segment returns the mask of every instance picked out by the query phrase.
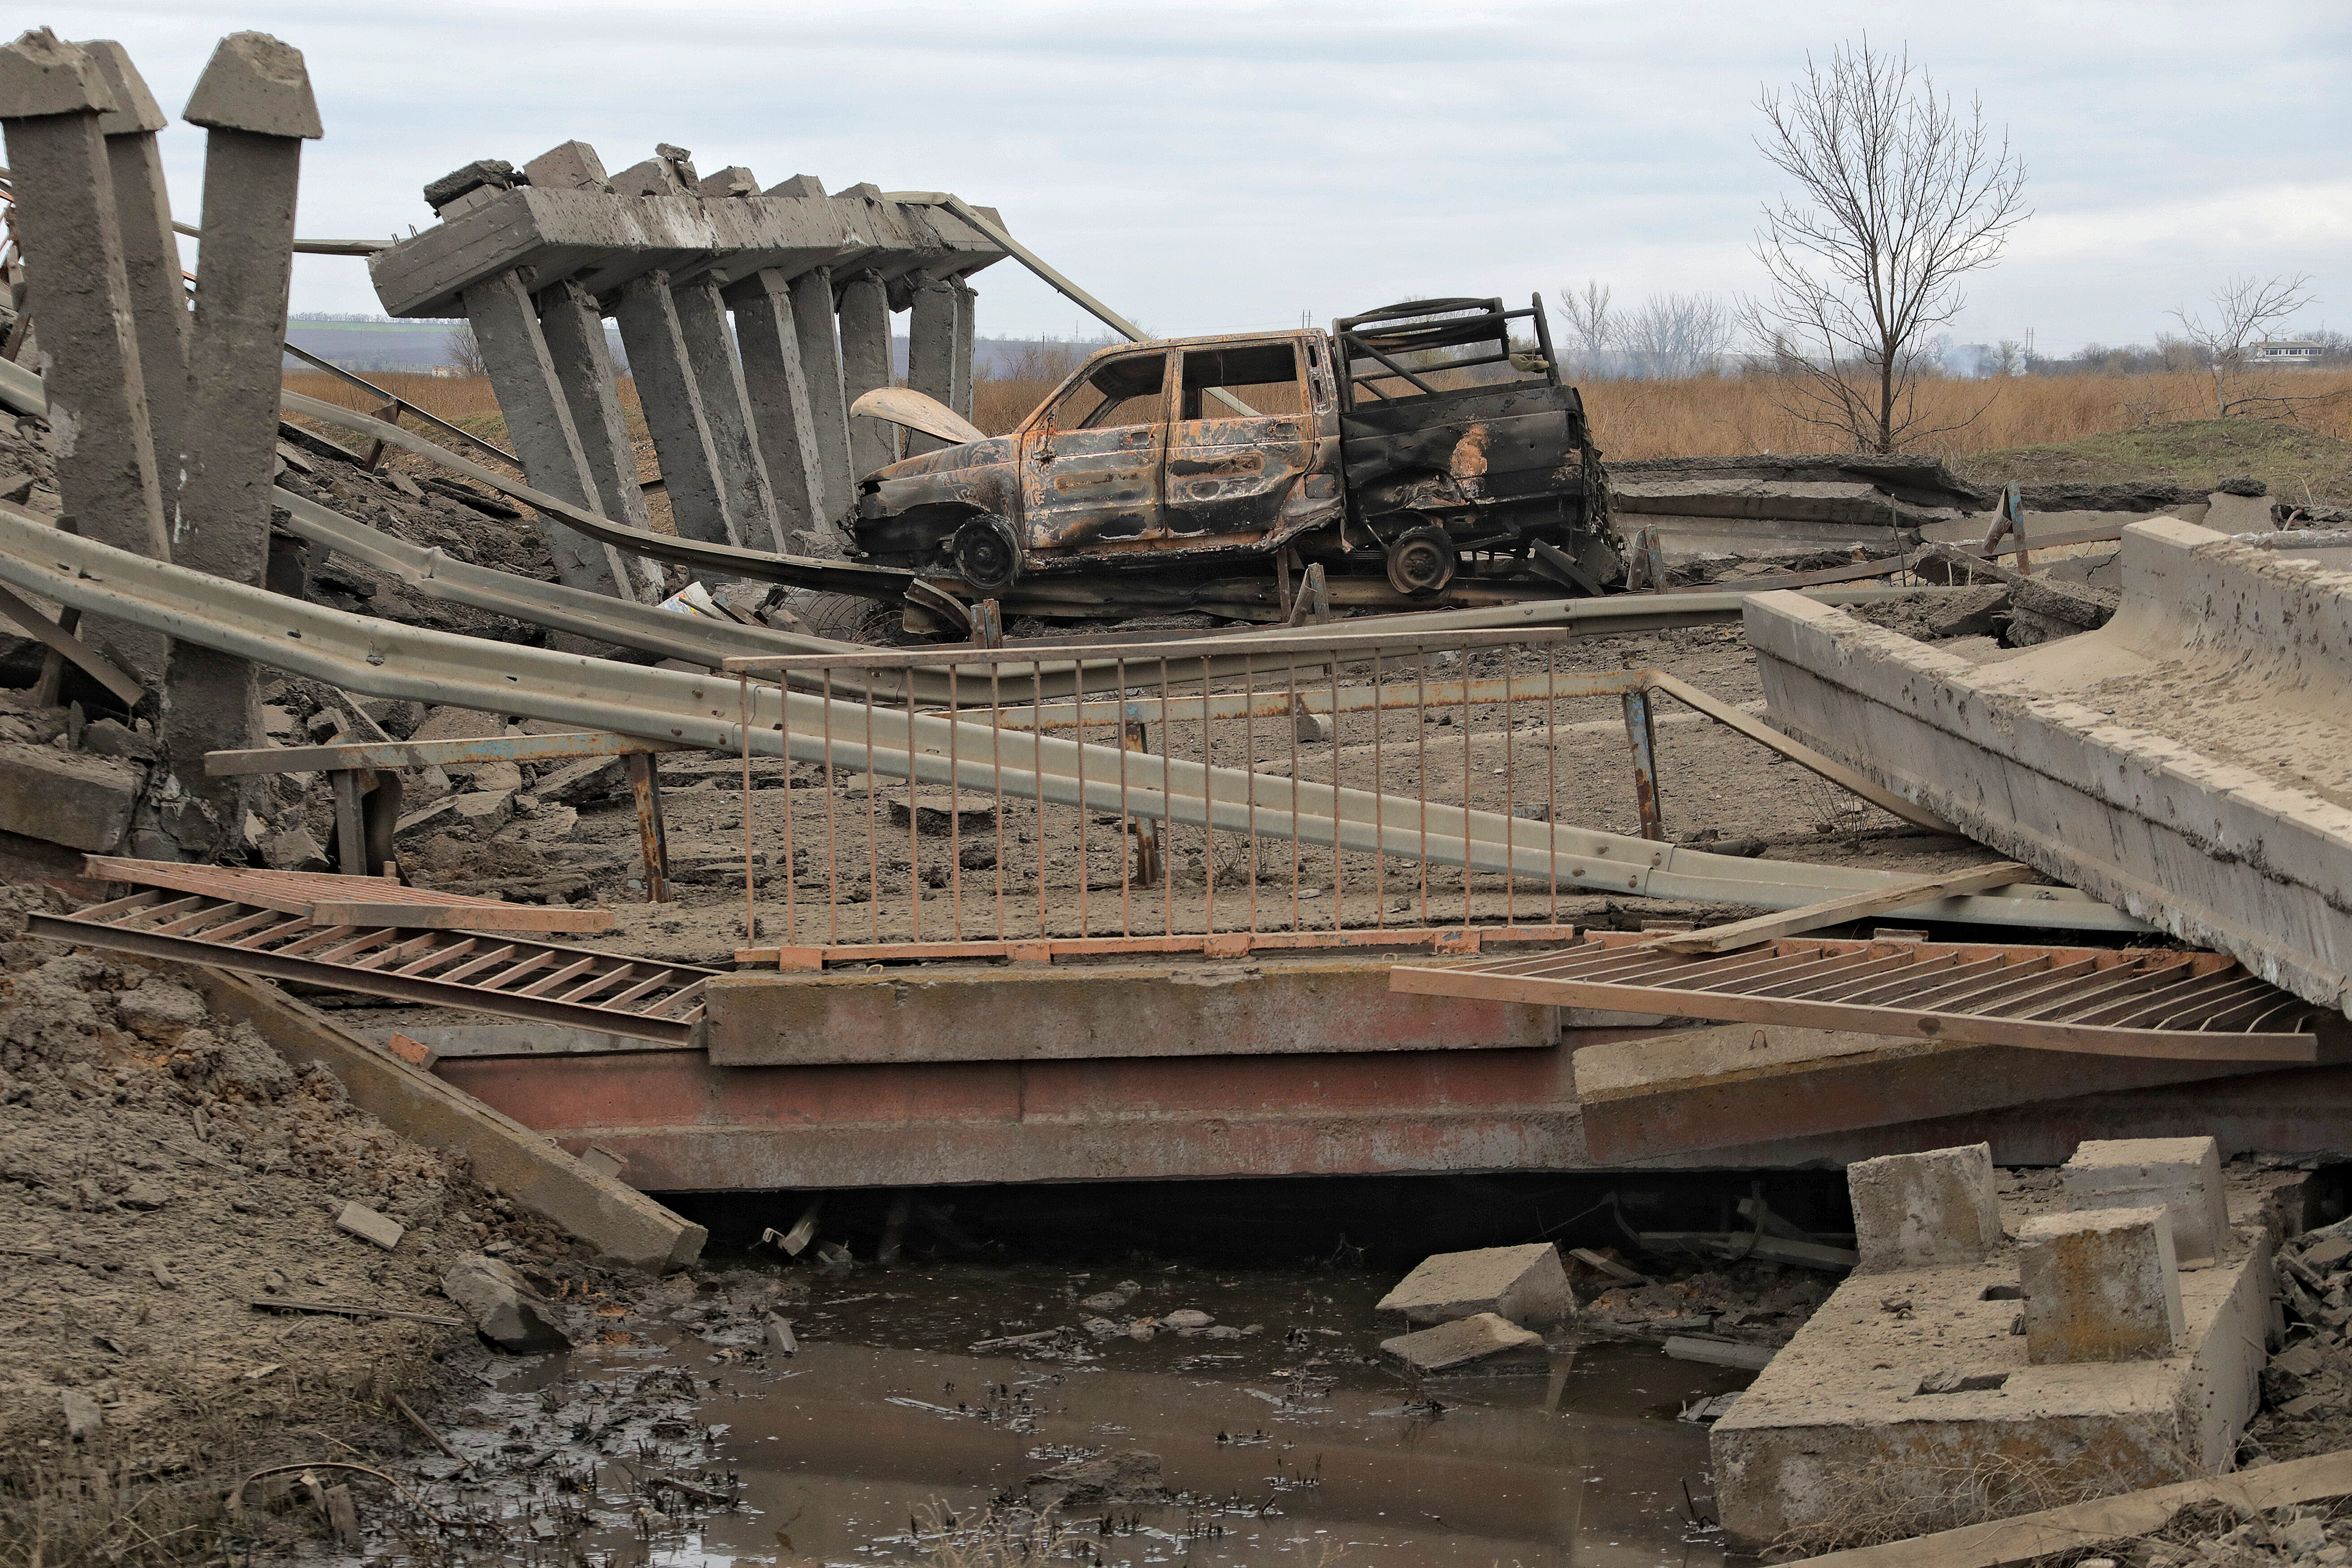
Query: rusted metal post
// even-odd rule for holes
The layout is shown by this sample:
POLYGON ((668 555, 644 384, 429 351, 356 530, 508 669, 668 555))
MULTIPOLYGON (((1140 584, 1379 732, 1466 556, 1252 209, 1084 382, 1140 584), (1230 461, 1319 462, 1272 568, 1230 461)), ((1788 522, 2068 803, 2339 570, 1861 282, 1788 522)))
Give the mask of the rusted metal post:
POLYGON ((752 425, 766 468, 779 524, 793 552, 838 557, 843 548, 825 509, 823 474, 814 434, 815 417, 802 355, 789 279, 776 268, 762 268, 729 290, 752 425))
MULTIPOLYGON (((530 485, 588 510, 602 510, 594 478, 526 284, 519 273, 509 270, 466 289, 460 297, 515 449, 530 485)), ((541 513, 538 527, 562 584, 625 598, 625 574, 617 552, 541 513)))
MULTIPOLYGON (((1158 822, 1149 818, 1134 817, 1127 820, 1135 842, 1133 882, 1137 887, 1148 888, 1158 884, 1162 868, 1158 822)), ((1130 752, 1149 753, 1148 731, 1144 722, 1129 721, 1122 724, 1124 748, 1130 752)))
POLYGON ((1000 601, 991 598, 978 601, 971 606, 971 639, 973 646, 984 648, 1000 648, 1003 643, 1003 622, 1000 601))
POLYGON ((829 518, 842 517, 855 501, 841 356, 830 268, 820 267, 792 279, 790 287, 802 363, 810 396, 812 437, 822 483, 823 514, 829 518))
MULTIPOLYGON (((372 471, 381 460, 386 449, 386 442, 379 437, 371 439, 362 459, 362 467, 372 471)), ((388 424, 397 425, 404 405, 395 399, 376 411, 374 417, 388 424)))
POLYGON ((369 875, 361 772, 352 769, 337 769, 330 773, 334 805, 339 870, 345 875, 369 875))
POLYGON ((647 901, 656 903, 672 901, 667 883, 666 833, 657 773, 652 754, 638 752, 628 754, 626 767, 637 812, 647 901))
MULTIPOLYGON (((0 115, 13 181, 15 233, 24 260, 30 308, 39 316, 37 336, 63 508, 86 536, 152 558, 169 559, 164 513, 105 129, 110 120, 131 124, 138 117, 121 109, 97 57, 42 27, 0 49, 0 115)), ((84 637, 150 688, 157 684, 167 658, 163 637, 133 625, 93 625, 84 637)))
MULTIPOLYGON (((908 386, 954 408, 958 300, 952 281, 919 273, 912 283, 909 316, 908 386)), ((942 448, 950 443, 935 437, 909 430, 905 440, 908 456, 942 448)))
MULTIPOLYGON (((264 584, 301 142, 323 134, 301 53, 268 35, 246 31, 222 40, 195 87, 184 117, 207 129, 201 268, 189 343, 190 384, 181 442, 184 471, 170 545, 175 563, 250 586, 264 584)), ((161 727, 165 763, 181 793, 160 808, 161 826, 187 854, 206 858, 234 859, 242 851, 250 780, 206 775, 204 753, 259 744, 255 667, 242 658, 183 641, 173 646, 161 727)))
MULTIPOLYGON (((893 380, 891 316, 886 286, 878 272, 867 268, 855 273, 840 285, 837 302, 844 399, 848 405, 867 392, 890 385, 893 380)), ((871 417, 853 417, 849 422, 850 483, 897 459, 897 426, 871 417)))
POLYGON ((708 542, 743 545, 741 521, 729 502, 697 382, 689 362, 667 274, 657 269, 631 279, 622 289, 616 316, 649 431, 655 443, 678 534, 708 542))
POLYGON ((1654 715, 1649 691, 1639 688, 1622 693, 1622 706, 1633 758, 1635 790, 1641 837, 1657 841, 1664 840, 1656 773, 1654 715))
POLYGON ((718 280, 707 273, 673 289, 676 314, 709 432, 719 479, 746 545, 787 552, 790 547, 752 422, 743 369, 718 280))

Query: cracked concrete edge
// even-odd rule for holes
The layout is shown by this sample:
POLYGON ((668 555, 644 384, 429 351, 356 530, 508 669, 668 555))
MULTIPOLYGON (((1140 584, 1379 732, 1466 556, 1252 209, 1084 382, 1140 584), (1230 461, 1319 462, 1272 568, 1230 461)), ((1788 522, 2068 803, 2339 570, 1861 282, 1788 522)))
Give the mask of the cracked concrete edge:
POLYGON ((2228 952, 2264 979, 2326 1005, 2352 1011, 2352 977, 2333 959, 2330 929, 2352 894, 2338 874, 2352 839, 2352 814, 2073 702, 1982 689, 1978 666, 1790 594, 1753 596, 1744 616, 1775 717, 1891 789, 1947 816, 1970 836, 2185 940, 2228 952), (2068 832, 2065 822, 2085 804, 2105 817, 2105 832, 2068 832), (2116 821, 2138 823, 2137 837, 2108 857, 2091 849, 2116 844, 2116 821))
POLYGON ((547 1138, 450 1085, 375 1047, 268 982, 220 970, 190 966, 179 971, 222 1017, 247 1023, 298 1070, 317 1064, 336 1075, 354 1102, 396 1131, 427 1147, 466 1154, 474 1173, 516 1203, 590 1245, 607 1261, 662 1273, 683 1268, 698 1258, 709 1233, 634 1188, 589 1168, 547 1138))

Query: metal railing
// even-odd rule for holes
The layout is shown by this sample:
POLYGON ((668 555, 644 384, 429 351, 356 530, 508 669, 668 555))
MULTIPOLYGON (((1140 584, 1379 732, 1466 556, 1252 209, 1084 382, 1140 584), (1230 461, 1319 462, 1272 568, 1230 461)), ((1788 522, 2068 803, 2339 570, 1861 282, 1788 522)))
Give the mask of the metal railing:
POLYGON ((1024 698, 1040 649, 941 647, 732 658, 744 733, 777 712, 781 755, 741 758, 745 962, 807 967, 854 960, 1407 945, 1474 952, 1483 941, 1560 938, 1562 897, 1627 887, 1610 871, 1633 843, 1662 841, 1653 701, 1663 690, 1895 809, 1913 809, 1749 717, 1657 671, 1562 668, 1563 627, 1529 630, 1252 637, 1055 648, 1112 666, 1114 696, 1041 701, 1024 698), (1641 840, 1571 826, 1594 806, 1581 742, 1621 721, 1627 739, 1641 840), (756 673, 822 700, 797 710, 756 673), (945 682, 945 705, 927 708, 913 694, 945 682), (1584 707, 1598 700, 1616 710, 1596 722, 1584 707))

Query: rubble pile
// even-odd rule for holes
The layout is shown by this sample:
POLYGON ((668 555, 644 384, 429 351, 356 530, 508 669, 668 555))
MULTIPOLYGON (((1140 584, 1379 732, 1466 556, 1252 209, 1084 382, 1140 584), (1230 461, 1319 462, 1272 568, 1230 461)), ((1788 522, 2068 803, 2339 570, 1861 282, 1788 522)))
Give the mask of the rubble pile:
POLYGON ((0 1377, 0 1472, 14 1482, 87 1451, 144 1475, 171 1475, 262 1447, 283 1423, 318 1421, 412 1384, 456 1333, 444 1326, 372 1315, 372 1308, 446 1320, 453 1309, 437 1284, 459 1257, 485 1248, 538 1275, 549 1292, 578 1288, 593 1275, 566 1239, 446 1158, 401 1137, 352 1105, 339 1079, 319 1069, 299 1074, 247 1024, 219 1021, 190 985, 135 963, 22 937, 25 910, 57 907, 54 889, 1 886, 0 1000, 0 1311, 12 1346, 0 1377), (338 1226, 352 1205, 375 1219, 376 1242, 338 1226), (340 1313, 278 1309, 289 1302, 340 1303, 340 1313))

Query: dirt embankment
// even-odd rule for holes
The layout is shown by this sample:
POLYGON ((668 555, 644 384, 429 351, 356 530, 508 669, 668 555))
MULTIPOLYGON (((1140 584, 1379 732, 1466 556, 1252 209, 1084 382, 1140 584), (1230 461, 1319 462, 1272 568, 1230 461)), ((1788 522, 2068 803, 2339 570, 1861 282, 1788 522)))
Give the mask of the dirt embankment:
POLYGON ((350 1103, 339 1080, 320 1070, 299 1077, 248 1026, 215 1020, 195 990, 127 961, 24 937, 24 913, 58 899, 48 889, 0 885, 0 1563, 178 1561, 188 1540, 153 1548, 144 1539, 166 1515, 186 1526, 215 1512, 239 1466, 348 1456, 343 1444, 471 1331, 428 1323, 256 1307, 255 1302, 331 1302, 448 1318, 459 1315, 436 1284, 461 1253, 492 1249, 562 1294, 576 1294, 602 1275, 574 1256, 572 1244, 437 1153, 404 1140, 350 1103), (337 1215, 354 1200, 406 1227, 389 1251, 337 1227, 337 1215))

